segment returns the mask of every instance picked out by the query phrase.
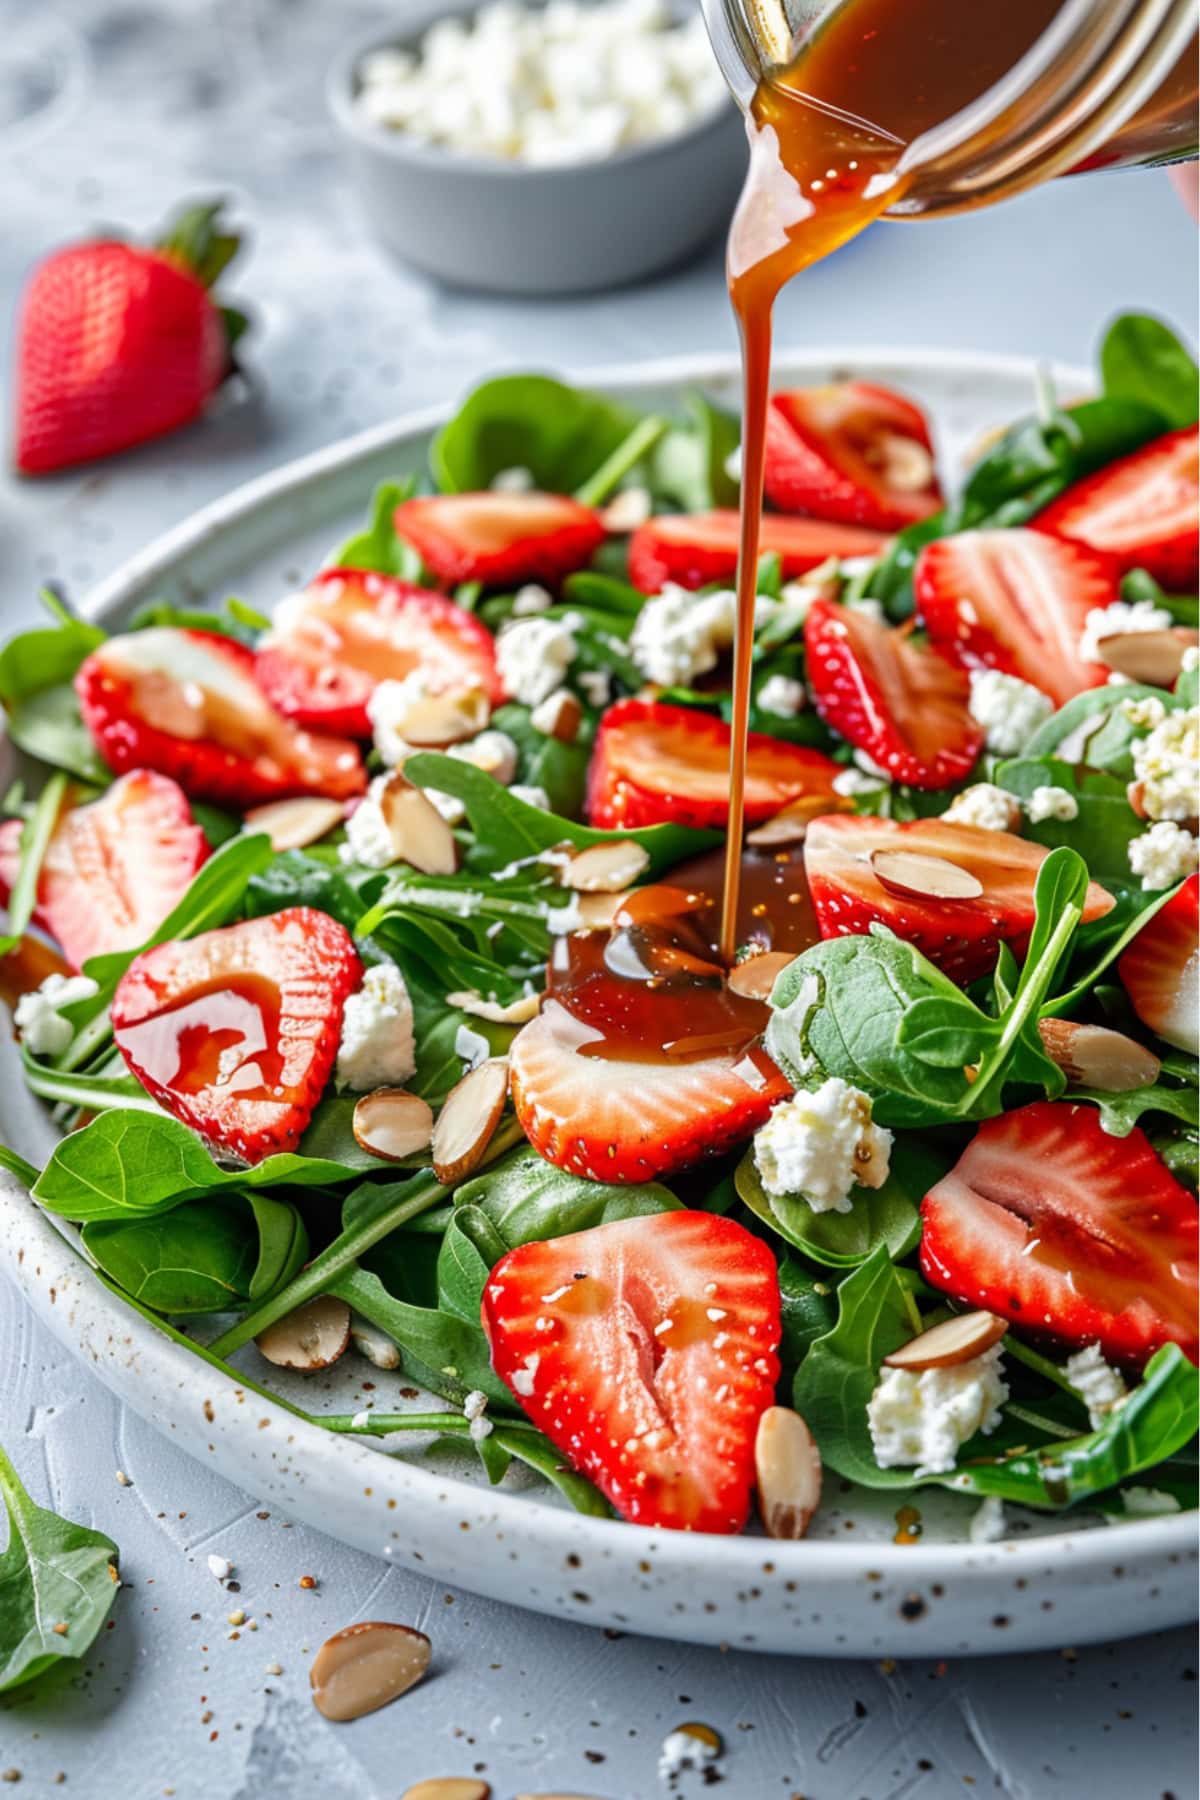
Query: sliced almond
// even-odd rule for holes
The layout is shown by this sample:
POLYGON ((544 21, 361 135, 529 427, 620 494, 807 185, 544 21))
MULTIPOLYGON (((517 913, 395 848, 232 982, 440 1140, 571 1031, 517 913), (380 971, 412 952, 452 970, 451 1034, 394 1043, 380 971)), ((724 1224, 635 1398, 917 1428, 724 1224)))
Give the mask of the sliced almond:
POLYGON ((648 853, 635 841, 622 839, 594 845, 572 856, 561 871, 560 880, 564 886, 578 891, 597 893, 615 893, 630 886, 649 866, 648 853))
POLYGON ((368 1621, 354 1624, 334 1634, 320 1647, 309 1672, 314 1706, 328 1719, 339 1722, 351 1721, 381 1708, 413 1687, 427 1673, 433 1648, 427 1635, 401 1624, 368 1621))
POLYGON ((489 698, 481 687, 426 693, 417 697, 391 722, 398 736, 405 742, 417 748, 443 748, 475 737, 488 725, 491 709, 489 698))
POLYGON ((554 691, 530 713, 530 722, 538 732, 566 743, 575 743, 583 717, 581 702, 575 694, 565 687, 554 691))
POLYGON ((885 1366, 914 1372, 953 1366, 973 1359, 997 1344, 1008 1329, 1007 1320, 986 1311, 976 1311, 957 1316, 932 1327, 883 1359, 885 1366))
POLYGON ((1038 1030, 1045 1052, 1074 1083, 1107 1092, 1122 1092, 1155 1084, 1161 1071, 1161 1062, 1147 1047, 1120 1032, 1096 1025, 1050 1018, 1039 1021, 1038 1030))
POLYGON ((480 1063, 463 1077, 447 1096, 435 1123, 432 1139, 433 1168, 439 1182, 452 1187, 478 1166, 496 1129, 504 1109, 508 1088, 509 1064, 506 1057, 492 1057, 480 1063))
POLYGON ((372 1324, 360 1316, 352 1313, 350 1330, 352 1343, 355 1350, 375 1367, 387 1371, 399 1368, 402 1361, 398 1347, 392 1339, 372 1324))
POLYGON ((504 1006, 471 991, 455 991, 445 996, 449 1005, 476 1017, 495 1023, 520 1024, 526 1023, 538 1013, 540 1005, 540 996, 534 994, 521 996, 504 1006))
POLYGON ((582 894, 577 900, 579 929, 586 931, 604 930, 611 928, 617 916, 628 897, 629 890, 624 889, 614 893, 582 894))
POLYGON ((607 505, 601 509, 599 517, 606 531, 616 535, 632 533, 645 523, 651 516, 653 503, 650 491, 643 487, 631 487, 617 493, 607 505))
POLYGON ((916 439, 900 433, 887 432, 879 438, 880 465, 883 478, 887 485, 900 492, 917 492, 929 487, 934 479, 934 462, 929 450, 916 439))
POLYGON ((1163 628, 1151 631, 1117 633, 1103 637, 1098 644, 1098 659, 1108 668, 1134 681, 1167 689, 1173 687, 1181 672, 1185 650, 1198 642, 1198 633, 1184 629, 1163 628))
POLYGON ((812 819, 834 813, 853 810, 853 801, 847 797, 832 795, 799 796, 762 824, 749 831, 746 836, 747 844, 759 848, 780 848, 802 843, 812 819))
POLYGON ((399 1800, 490 1800, 492 1790, 488 1784, 475 1778, 437 1778, 420 1781, 405 1791, 399 1800))
POLYGON ((760 1515, 769 1537, 780 1539, 798 1539, 804 1536, 821 1499, 822 1469, 819 1451, 803 1417, 788 1407, 768 1406, 759 1419, 755 1442, 755 1476, 760 1515))
POLYGON ((1149 817, 1145 804, 1145 784, 1141 779, 1132 781, 1127 785, 1126 794, 1128 802, 1136 817, 1144 821, 1149 817))
POLYGON ((259 1353, 273 1365, 310 1373, 331 1366, 347 1349, 350 1338, 350 1310, 344 1301, 329 1295, 321 1295, 295 1309, 266 1328, 255 1340, 259 1353))
POLYGON ((397 857, 423 873, 441 875, 454 874, 458 863, 458 852, 452 829, 424 793, 395 771, 387 780, 380 793, 379 804, 397 857))
POLYGON ((736 965, 729 973, 727 984, 732 992, 743 997, 764 1001, 768 998, 778 974, 795 959, 795 952, 768 951, 755 955, 736 965))
POLYGON ((264 832, 269 836, 273 850, 278 853, 306 847, 320 840, 342 822, 345 815, 344 808, 339 802, 315 796, 304 796, 267 803, 254 808, 245 814, 244 825, 249 832, 264 832))
POLYGON ((382 1088, 361 1097, 355 1105, 352 1120, 353 1134, 361 1149, 371 1155, 390 1161, 399 1161, 429 1147, 433 1129, 433 1113, 427 1102, 419 1096, 400 1088, 382 1088))
POLYGON ((904 897, 967 900, 978 898, 983 894, 983 884, 969 871, 942 857, 904 850, 874 850, 870 856, 870 865, 879 882, 890 892, 904 897))

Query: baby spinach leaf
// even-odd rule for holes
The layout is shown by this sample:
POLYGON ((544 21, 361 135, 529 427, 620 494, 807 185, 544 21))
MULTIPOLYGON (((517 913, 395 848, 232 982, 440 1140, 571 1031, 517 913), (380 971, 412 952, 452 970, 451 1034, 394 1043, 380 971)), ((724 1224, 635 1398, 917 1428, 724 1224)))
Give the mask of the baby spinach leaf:
POLYGON ((601 506, 613 493, 620 483, 651 451, 668 427, 666 418, 649 415, 637 421, 597 468, 574 490, 574 497, 582 504, 593 507, 601 506))
POLYGON ((228 1200, 213 1197, 154 1216, 97 1220, 83 1226, 83 1247, 108 1277, 142 1304, 162 1313, 182 1315, 243 1308, 251 1299, 251 1289, 260 1264, 260 1234, 253 1213, 240 1199, 228 1200))
POLYGON ((112 779, 111 772, 100 756, 79 711, 78 701, 70 682, 43 688, 6 706, 8 736, 24 753, 52 767, 66 771, 97 787, 106 787, 112 779))
POLYGON ((277 1186, 327 1186, 358 1178, 363 1169, 316 1155, 286 1154, 271 1156, 250 1169, 225 1169, 215 1162, 196 1135, 185 1126, 162 1113, 119 1109, 105 1112, 58 1143, 34 1186, 34 1198, 48 1211, 77 1222, 125 1222, 171 1211, 183 1201, 228 1190, 267 1189, 277 1186))
POLYGON ((446 1234, 437 1266, 441 1307, 470 1322, 478 1323, 483 1288, 489 1268, 501 1255, 520 1244, 571 1235, 612 1221, 641 1217, 678 1208, 680 1202, 664 1187, 655 1183, 621 1186, 586 1181, 546 1162, 530 1148, 522 1147, 456 1191, 454 1220, 446 1234), (460 1218, 464 1208, 480 1217, 488 1234, 465 1231, 460 1218))
POLYGON ((400 483, 385 483, 378 486, 372 500, 368 525, 365 530, 353 536, 334 553, 333 564, 337 567, 374 571, 412 582, 419 582, 423 572, 420 555, 396 533, 393 520, 396 507, 412 495, 416 487, 415 477, 400 483))
POLYGON ((88 1652, 110 1611, 119 1586, 117 1545, 102 1533, 74 1523, 34 1504, 7 1455, 0 1449, 0 1490, 8 1520, 8 1541, 0 1557, 0 1693, 30 1681, 62 1659, 78 1659, 88 1652))
POLYGON ((1066 845, 1084 859, 1093 877, 1102 884, 1129 882, 1128 846, 1143 828, 1126 799, 1126 782, 1114 775, 1077 767, 1050 757, 1025 757, 1001 762, 993 777, 996 784, 1026 802, 1037 787, 1059 786, 1074 797, 1079 812, 1073 820, 1025 821, 1022 835, 1049 848, 1066 845))
POLYGON ((882 1245, 894 1261, 913 1249, 920 1238, 919 1202, 945 1171, 947 1162, 911 1139, 894 1144, 890 1174, 879 1190, 855 1186, 850 1212, 815 1212, 800 1195, 774 1196, 765 1192, 751 1152, 742 1159, 736 1171, 737 1192, 745 1205, 764 1224, 814 1261, 830 1268, 856 1267, 882 1245))
POLYGON ((58 624, 26 631, 10 639, 0 652, 0 702, 7 711, 17 702, 49 688, 69 683, 86 657, 106 640, 106 634, 100 627, 88 624, 64 612, 58 624))
POLYGON ((1139 314, 1125 314, 1112 322, 1100 348, 1100 367, 1106 395, 1132 400, 1154 408, 1161 416, 1165 428, 1181 428, 1195 423, 1200 415, 1200 375, 1194 358, 1171 330, 1157 318, 1139 314))
POLYGON ((594 1485, 564 1462, 563 1455, 546 1436, 523 1421, 519 1423, 497 1422, 485 1444, 495 1440, 504 1451, 541 1475, 562 1494, 575 1511, 592 1516, 612 1517, 613 1509, 594 1485))
POLYGON ((1114 1137, 1126 1137, 1148 1112, 1172 1116, 1194 1129, 1200 1128, 1200 1097, 1193 1078, 1187 1087, 1172 1087, 1162 1083, 1117 1093, 1085 1089, 1073 1089, 1065 1097, 1070 1100, 1085 1100, 1098 1105, 1103 1129, 1114 1137))
POLYGON ((393 1340, 400 1349, 410 1373, 425 1386, 460 1405, 468 1392, 479 1389, 487 1394, 490 1404, 505 1412, 517 1410, 506 1387, 492 1371, 486 1339, 481 1327, 442 1310, 415 1306, 391 1297, 377 1276, 356 1267, 340 1276, 326 1291, 334 1293, 393 1340))
POLYGON ((1127 780, 1133 776, 1131 745, 1143 733, 1128 720, 1123 709, 1125 702, 1150 698, 1160 701, 1169 712, 1176 704, 1172 696, 1161 689, 1136 683, 1123 683, 1116 687, 1108 686, 1090 689, 1075 696, 1040 726, 1025 747, 1024 760, 1037 760, 1062 754, 1062 760, 1071 764, 1086 763, 1089 769, 1104 771, 1127 780))
POLYGON ((250 1192, 245 1195, 258 1233, 258 1257, 248 1286, 247 1297, 252 1305, 272 1295, 296 1274, 307 1258, 309 1246, 308 1234, 302 1218, 296 1207, 264 1192, 250 1192))
POLYGON ((656 447, 649 466, 649 486, 656 497, 668 500, 686 513, 737 506, 740 488, 725 466, 740 442, 740 422, 736 415, 717 407, 701 391, 691 391, 684 397, 685 421, 668 431, 656 447))
POLYGON ((813 1343, 832 1329, 837 1317, 836 1289, 830 1281, 819 1279, 788 1251, 781 1259, 778 1270, 781 1300, 782 1334, 780 1354, 785 1370, 785 1379, 789 1380, 813 1343))
POLYGON ((512 374, 479 384, 434 439, 429 456, 435 481, 443 493, 487 490, 498 473, 509 468, 528 468, 540 490, 570 494, 581 488, 638 424, 638 414, 606 398, 537 374, 512 374))
POLYGON ((568 743, 538 730, 530 723, 530 708, 510 703, 502 706, 492 715, 491 726, 508 734, 517 745, 519 756, 518 779, 521 784, 540 787, 548 797, 553 813, 572 818, 577 817, 582 809, 588 762, 588 747, 583 741, 568 743))

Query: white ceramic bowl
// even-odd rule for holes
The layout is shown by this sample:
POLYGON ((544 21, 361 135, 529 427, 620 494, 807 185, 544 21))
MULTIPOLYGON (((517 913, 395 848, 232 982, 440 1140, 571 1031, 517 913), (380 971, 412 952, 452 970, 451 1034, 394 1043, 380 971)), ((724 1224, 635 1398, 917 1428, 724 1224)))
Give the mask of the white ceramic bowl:
MULTIPOLYGON (((569 1513, 549 1491, 511 1474, 494 1490, 482 1482, 477 1462, 438 1451, 428 1456, 411 1437, 381 1447, 330 1435, 254 1395, 178 1346, 112 1294, 12 1177, 0 1174, 0 1265, 51 1331, 130 1407, 199 1459, 264 1501, 352 1545, 501 1600, 582 1621, 696 1642, 828 1656, 963 1655, 1082 1643, 1158 1629, 1196 1617, 1196 1515, 1175 1515, 1111 1526, 1008 1510, 1009 1539, 977 1546, 967 1538, 975 1502, 942 1491, 921 1490, 924 1538, 912 1547, 895 1543, 895 1494, 872 1495, 831 1484, 810 1536, 800 1544, 667 1533, 569 1513)), ((442 412, 431 412, 369 431, 260 478, 201 511, 131 560, 89 597, 88 613, 115 625, 152 597, 190 606, 234 591, 263 610, 360 523, 374 485, 421 468, 442 412)), ((965 446, 1032 405, 1035 366, 1030 359, 956 353, 827 349, 776 358, 777 382, 811 383, 855 375, 902 388, 931 410, 946 471, 961 470, 965 446)), ((738 364, 725 355, 582 373, 578 381, 649 410, 671 409, 687 387, 703 386, 722 404, 737 405, 738 364)), ((55 1141, 48 1117, 23 1086, 14 1042, 0 1031, 0 1139, 39 1166, 55 1141)), ((352 1356, 317 1377, 286 1376, 246 1349, 238 1363, 307 1412, 356 1410, 363 1365, 352 1356)), ((376 1375, 376 1404, 402 1411, 402 1376, 376 1375)), ((1089 391, 1088 373, 1055 367, 1056 388, 1067 399, 1089 391)), ((0 785, 11 776, 11 748, 0 742, 0 785)))
POLYGON ((366 211, 381 240, 395 254, 453 285, 524 295, 553 296, 598 290, 641 280, 681 262, 714 239, 728 225, 748 157, 741 118, 731 101, 723 101, 683 131, 593 161, 537 168, 434 146, 365 119, 354 103, 363 56, 383 47, 414 47, 436 18, 474 13, 479 0, 416 0, 406 10, 403 32, 376 33, 341 53, 329 73, 326 99, 344 141, 366 211))

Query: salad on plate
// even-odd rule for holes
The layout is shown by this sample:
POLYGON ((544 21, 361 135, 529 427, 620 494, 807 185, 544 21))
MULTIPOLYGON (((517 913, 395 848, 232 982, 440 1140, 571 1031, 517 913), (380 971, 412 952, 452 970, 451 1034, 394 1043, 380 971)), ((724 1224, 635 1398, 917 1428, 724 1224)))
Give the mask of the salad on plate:
POLYGON ((1096 397, 1065 405, 1045 386, 1032 413, 983 445, 961 486, 937 463, 930 423, 910 397, 852 378, 771 399, 735 963, 719 957, 737 564, 738 421, 697 393, 671 418, 531 374, 485 382, 436 435, 426 478, 379 488, 364 527, 267 618, 233 598, 219 612, 153 604, 112 633, 45 594, 50 619, 0 651, 0 699, 21 764, 0 829, 0 881, 9 906, 2 975, 26 1084, 63 1130, 44 1168, 0 1154, 116 1295, 209 1363, 239 1358, 237 1380, 269 1393, 272 1367, 317 1371, 354 1350, 416 1382, 440 1404, 301 1416, 397 1448, 418 1432, 473 1445, 492 1483, 522 1462, 582 1510, 660 1527, 803 1537, 827 1476, 901 1497, 932 1483, 971 1499, 974 1536, 1004 1535, 1004 1506, 1137 1517, 1196 1505, 1198 800, 1197 372, 1188 353, 1158 321, 1129 315, 1105 336, 1096 397))

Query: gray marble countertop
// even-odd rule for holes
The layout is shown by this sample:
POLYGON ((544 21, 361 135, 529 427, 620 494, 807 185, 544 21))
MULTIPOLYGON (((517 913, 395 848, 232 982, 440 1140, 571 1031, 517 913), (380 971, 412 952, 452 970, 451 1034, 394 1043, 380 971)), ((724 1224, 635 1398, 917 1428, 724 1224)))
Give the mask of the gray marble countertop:
MULTIPOLYGON (((548 1621, 433 1585, 281 1518, 193 1463, 115 1401, 0 1290, 0 1437, 36 1498, 106 1531, 121 1543, 124 1587, 110 1629, 81 1668, 0 1701, 0 1776, 31 1797, 60 1791, 95 1800, 395 1800, 418 1777, 481 1772, 500 1800, 524 1790, 654 1800, 661 1737, 686 1717, 712 1722, 727 1738, 721 1791, 732 1800, 941 1800, 971 1792, 1032 1800, 1183 1800, 1195 1790, 1195 1656, 1191 1632, 1039 1656, 944 1664, 843 1664, 699 1650, 548 1621), (435 1643, 435 1674, 405 1701, 352 1727, 327 1726, 307 1699, 310 1655, 333 1628, 373 1615, 423 1627, 435 1643), (235 1563, 236 1597, 207 1572, 210 1552, 235 1563), (257 1623, 230 1637, 234 1605, 257 1623)), ((0 0, 0 309, 7 329, 24 271, 41 251, 104 220, 146 229, 183 194, 229 192, 253 238, 235 281, 259 320, 246 354, 261 384, 186 433, 97 469, 28 485, 0 475, 3 628, 29 617, 36 584, 52 578, 76 597, 152 536, 244 478, 358 428, 452 395, 497 366, 570 367, 733 346, 718 245, 691 267, 621 295, 539 304, 445 292, 382 258, 365 234, 324 125, 319 77, 341 34, 387 14, 355 0, 0 0)), ((1163 177, 1144 174, 1060 184, 991 213, 944 223, 879 228, 795 285, 780 308, 779 341, 1004 348, 1085 361, 1106 318, 1127 305, 1196 320, 1196 235, 1163 177)))

